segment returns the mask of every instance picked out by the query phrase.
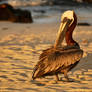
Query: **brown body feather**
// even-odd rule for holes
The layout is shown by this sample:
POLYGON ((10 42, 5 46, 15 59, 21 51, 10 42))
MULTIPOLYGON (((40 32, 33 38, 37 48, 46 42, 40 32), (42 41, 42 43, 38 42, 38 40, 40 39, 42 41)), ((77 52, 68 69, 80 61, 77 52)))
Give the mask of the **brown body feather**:
POLYGON ((59 48, 54 49, 53 47, 43 51, 44 52, 40 55, 40 59, 36 66, 35 66, 33 74, 33 79, 46 76, 48 75, 52 75, 60 73, 63 73, 64 70, 70 71, 73 67, 77 65, 77 64, 81 58, 83 54, 83 51, 79 48, 76 46, 77 47, 71 46, 65 46, 67 47, 59 48))

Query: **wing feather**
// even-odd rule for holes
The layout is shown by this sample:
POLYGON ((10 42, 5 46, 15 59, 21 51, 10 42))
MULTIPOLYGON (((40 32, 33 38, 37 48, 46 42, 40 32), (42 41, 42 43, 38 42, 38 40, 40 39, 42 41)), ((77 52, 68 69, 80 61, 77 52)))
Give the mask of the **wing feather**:
POLYGON ((35 68, 36 70, 34 73, 34 77, 39 77, 45 74, 49 73, 54 72, 60 68, 60 67, 64 66, 68 67, 69 65, 73 64, 78 61, 82 58, 83 52, 81 49, 76 49, 72 48, 74 49, 67 49, 62 51, 62 49, 60 52, 60 49, 58 50, 53 51, 49 53, 47 54, 49 55, 46 55, 41 59, 40 60, 37 64, 35 68))

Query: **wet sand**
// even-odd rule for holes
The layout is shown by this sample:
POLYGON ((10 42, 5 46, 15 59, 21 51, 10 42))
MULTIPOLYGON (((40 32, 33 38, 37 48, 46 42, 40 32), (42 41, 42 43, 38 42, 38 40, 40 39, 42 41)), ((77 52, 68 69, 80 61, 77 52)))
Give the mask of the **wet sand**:
POLYGON ((74 39, 79 43, 81 47, 84 51, 84 53, 83 57, 77 67, 75 68, 68 74, 70 78, 74 79, 74 82, 68 82, 64 81, 63 75, 60 75, 58 76, 63 78, 63 82, 62 80, 56 83, 57 82, 53 81, 54 76, 49 76, 45 78, 39 79, 35 81, 32 80, 32 73, 34 65, 37 63, 38 59, 39 56, 42 51, 43 50, 54 44, 54 43, 59 26, 59 24, 58 22, 48 23, 40 23, 26 24, 22 24, 6 22, 0 22, 0 92, 69 92, 67 91, 74 92, 92 92, 92 48, 92 26, 77 26, 73 34, 74 39))

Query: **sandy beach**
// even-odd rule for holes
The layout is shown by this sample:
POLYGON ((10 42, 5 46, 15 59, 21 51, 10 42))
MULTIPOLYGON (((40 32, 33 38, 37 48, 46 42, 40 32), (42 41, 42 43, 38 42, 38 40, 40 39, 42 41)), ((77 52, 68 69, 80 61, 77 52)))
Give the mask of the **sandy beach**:
MULTIPOLYGON (((92 92, 92 45, 92 25, 88 26, 77 26, 73 34, 73 38, 80 44, 81 50, 82 48, 84 52, 83 57, 78 65, 72 71, 68 73, 69 77, 70 78, 74 80, 74 82, 66 82, 62 75, 60 75, 58 76, 63 78, 63 81, 61 80, 56 83, 53 79, 54 79, 54 76, 48 76, 44 78, 35 80, 32 80, 32 74, 33 68, 36 64, 38 61, 39 56, 42 51, 43 50, 53 45, 55 41, 57 32, 58 32, 59 27, 60 23, 60 19, 61 15, 60 11, 53 9, 51 12, 52 7, 48 8, 47 7, 43 8, 40 7, 40 9, 47 9, 46 12, 46 14, 37 13, 33 12, 34 10, 39 9, 34 7, 32 10, 33 17, 34 19, 34 23, 30 24, 29 22, 28 24, 22 23, 13 23, 4 21, 0 21, 0 92, 92 92)), ((89 23, 92 23, 92 14, 91 9, 89 8, 85 9, 81 8, 80 9, 79 11, 77 8, 73 8, 76 10, 78 17, 78 22, 83 21, 87 19, 86 15, 87 16, 89 17, 89 23), (88 11, 89 9, 91 10, 89 11, 88 11), (83 12, 78 12, 81 11, 83 12), (85 16, 83 17, 84 14, 85 16)), ((67 10, 67 9, 68 8, 64 9, 67 10)), ((65 43, 66 42, 62 43, 65 44, 65 43)), ((63 6, 62 9, 63 11, 63 6)))
MULTIPOLYGON (((68 74, 70 78, 74 79, 76 81, 74 82, 65 82, 63 78, 63 81, 58 81, 60 82, 56 83, 53 81, 54 76, 49 76, 45 78, 40 79, 33 81, 31 77, 32 77, 32 73, 34 65, 37 63, 38 59, 39 56, 42 51, 43 50, 54 44, 55 38, 56 38, 56 34, 58 30, 60 22, 58 21, 54 22, 46 23, 38 23, 34 22, 33 24, 22 24, 7 22, 0 22, 0 92, 69 92, 92 92, 92 65, 91 67, 92 61, 91 63, 92 57, 92 26, 77 26, 73 34, 74 39, 79 43, 81 47, 84 51, 84 53, 83 57, 77 67, 75 68, 68 74)), ((59 75, 59 77, 63 77, 63 76, 64 75, 59 75)))

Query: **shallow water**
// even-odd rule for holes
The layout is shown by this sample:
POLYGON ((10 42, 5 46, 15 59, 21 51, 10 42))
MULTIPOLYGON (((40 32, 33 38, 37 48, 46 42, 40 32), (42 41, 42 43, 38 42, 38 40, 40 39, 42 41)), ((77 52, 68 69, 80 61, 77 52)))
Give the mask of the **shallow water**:
POLYGON ((56 21, 60 21, 61 14, 65 11, 68 10, 74 10, 76 13, 78 17, 78 22, 86 22, 92 25, 92 7, 88 6, 72 6, 74 7, 70 6, 28 6, 24 7, 20 7, 20 8, 30 10, 32 13, 33 19, 34 17, 34 22, 43 23, 53 22, 56 21))
POLYGON ((15 1, 11 0, 5 0, 1 3, 9 3, 13 6, 18 7, 16 8, 26 9, 32 12, 32 14, 34 22, 41 23, 55 22, 60 21, 61 14, 65 11, 68 10, 74 10, 76 13, 78 17, 78 22, 86 22, 92 25, 92 7, 89 3, 89 5, 87 4, 78 5, 80 4, 77 5, 77 3, 75 7, 74 5, 72 6, 68 5, 56 6, 55 5, 51 6, 40 6, 40 5, 43 1, 47 1, 45 0, 27 0, 29 1, 23 0, 13 0, 15 1), (32 2, 38 3, 39 2, 38 6, 30 6, 32 2), (18 6, 18 4, 20 5, 22 6, 18 6), (25 6, 24 6, 25 4, 27 5, 25 6), (29 6, 27 6, 28 3, 29 6))

